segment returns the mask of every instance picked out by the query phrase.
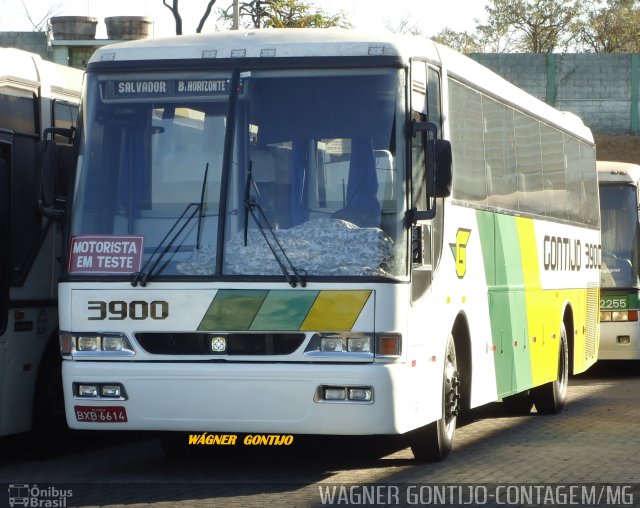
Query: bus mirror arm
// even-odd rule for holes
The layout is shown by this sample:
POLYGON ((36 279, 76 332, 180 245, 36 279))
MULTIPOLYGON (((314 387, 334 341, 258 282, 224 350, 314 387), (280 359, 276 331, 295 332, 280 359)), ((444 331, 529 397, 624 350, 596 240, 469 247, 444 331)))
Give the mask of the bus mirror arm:
POLYGON ((436 214, 436 204, 434 201, 432 209, 426 210, 418 210, 415 207, 410 209, 405 212, 405 227, 408 229, 420 221, 425 221, 430 220, 434 218, 436 214))

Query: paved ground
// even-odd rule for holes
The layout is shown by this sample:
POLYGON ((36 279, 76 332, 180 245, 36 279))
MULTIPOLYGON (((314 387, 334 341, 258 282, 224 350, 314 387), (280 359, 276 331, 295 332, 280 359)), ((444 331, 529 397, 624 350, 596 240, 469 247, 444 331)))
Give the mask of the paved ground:
POLYGON ((370 505, 507 506, 585 506, 640 506, 640 362, 601 363, 586 374, 570 379, 569 403, 561 415, 509 417, 497 403, 475 411, 458 429, 454 451, 444 463, 416 464, 403 442, 383 442, 370 439, 297 439, 291 448, 225 447, 187 458, 166 458, 156 440, 145 435, 91 433, 79 436, 76 445, 67 453, 47 460, 21 455, 25 444, 15 439, 0 441, 0 506, 9 505, 9 486, 27 485, 44 506, 292 506, 320 506, 333 493, 333 505, 370 505))

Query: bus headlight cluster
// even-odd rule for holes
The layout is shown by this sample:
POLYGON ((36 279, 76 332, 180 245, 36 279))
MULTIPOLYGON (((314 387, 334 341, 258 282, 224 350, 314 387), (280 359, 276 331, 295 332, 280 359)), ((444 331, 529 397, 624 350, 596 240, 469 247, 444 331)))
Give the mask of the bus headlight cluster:
POLYGON ((325 352, 337 352, 341 351, 356 352, 371 352, 371 337, 336 337, 330 336, 328 337, 321 337, 320 342, 320 351, 325 352))
POLYGON ((634 321, 638 321, 638 310, 618 310, 614 311, 600 311, 600 322, 617 322, 634 321))
POLYGON ((399 357, 402 351, 401 346, 402 342, 400 334, 392 333, 384 334, 362 333, 350 333, 324 332, 315 334, 310 340, 305 350, 305 355, 337 358, 342 355, 344 357, 358 357, 362 358, 385 357, 395 358, 399 357))
POLYGON ((60 349, 62 356, 67 358, 71 357, 116 356, 133 356, 135 353, 131 344, 127 337, 122 334, 77 334, 61 332, 59 336, 60 349))

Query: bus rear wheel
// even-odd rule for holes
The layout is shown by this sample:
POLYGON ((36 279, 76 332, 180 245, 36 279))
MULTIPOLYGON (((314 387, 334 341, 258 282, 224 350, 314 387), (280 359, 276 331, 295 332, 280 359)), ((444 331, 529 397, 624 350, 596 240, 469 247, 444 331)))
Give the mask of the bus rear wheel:
POLYGON ((568 345, 566 328, 563 322, 561 327, 560 336, 560 348, 558 364, 558 374, 556 380, 541 386, 537 387, 532 390, 532 396, 538 413, 543 414, 556 414, 562 411, 565 405, 567 393, 569 369, 568 354, 568 345))
POLYGON ((421 461, 442 461, 452 450, 460 404, 460 382, 457 367, 456 352, 453 338, 451 335, 448 340, 443 375, 442 417, 438 420, 413 431, 411 437, 411 448, 416 460, 421 461))

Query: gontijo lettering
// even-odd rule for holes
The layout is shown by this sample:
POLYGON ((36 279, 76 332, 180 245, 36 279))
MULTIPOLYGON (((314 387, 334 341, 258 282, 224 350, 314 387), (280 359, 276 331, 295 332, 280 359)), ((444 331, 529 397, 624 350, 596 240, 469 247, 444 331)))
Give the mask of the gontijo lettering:
POLYGON ((544 269, 548 271, 579 271, 583 268, 588 269, 600 268, 600 257, 601 249, 600 245, 586 243, 583 250, 581 240, 565 237, 545 235, 543 242, 543 249, 544 269))

